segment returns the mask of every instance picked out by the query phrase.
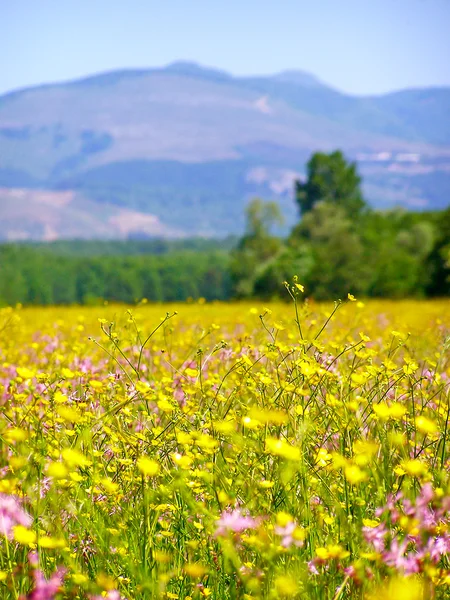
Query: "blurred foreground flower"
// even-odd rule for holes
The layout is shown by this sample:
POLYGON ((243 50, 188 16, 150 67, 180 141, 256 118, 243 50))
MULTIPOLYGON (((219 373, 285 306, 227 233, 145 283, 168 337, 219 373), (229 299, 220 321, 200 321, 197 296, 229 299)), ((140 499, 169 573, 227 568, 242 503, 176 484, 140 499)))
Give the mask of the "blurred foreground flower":
POLYGON ((217 528, 215 532, 215 536, 225 536, 230 532, 239 533, 247 529, 255 528, 257 525, 257 520, 250 516, 242 514, 241 510, 238 508, 231 511, 223 511, 220 518, 217 522, 217 528))
POLYGON ((414 577, 391 579, 388 583, 377 589, 366 597, 366 600, 422 600, 427 597, 424 592, 423 583, 414 577))
POLYGON ((13 528, 18 525, 25 527, 29 527, 32 522, 32 517, 23 510, 17 497, 12 495, 0 494, 0 534, 5 536, 9 539, 13 539, 13 528))
POLYGON ((37 553, 34 552, 29 554, 28 558, 33 570, 34 587, 32 591, 26 596, 26 600, 53 600, 63 584, 66 569, 62 567, 58 567, 56 571, 48 581, 45 577, 43 573, 38 567, 39 561, 37 553))

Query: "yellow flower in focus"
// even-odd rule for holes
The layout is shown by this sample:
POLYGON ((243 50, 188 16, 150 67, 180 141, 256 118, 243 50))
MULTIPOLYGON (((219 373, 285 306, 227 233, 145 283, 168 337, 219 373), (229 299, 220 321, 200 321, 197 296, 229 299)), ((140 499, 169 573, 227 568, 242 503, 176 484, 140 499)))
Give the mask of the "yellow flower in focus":
POLYGON ((59 390, 57 390, 54 395, 53 398, 54 402, 57 404, 64 404, 68 402, 68 397, 59 390))
POLYGON ((25 380, 33 378, 35 376, 35 372, 25 367, 17 367, 16 371, 17 371, 18 376, 25 380))
POLYGON ((332 456, 325 448, 319 448, 316 458, 316 465, 323 467, 330 463, 333 457, 332 456))
POLYGON ((149 395, 154 393, 149 383, 140 381, 135 382, 135 388, 137 392, 142 394, 145 396, 149 395))
POLYGON ((388 420, 390 415, 389 407, 387 404, 380 402, 382 403, 377 404, 373 406, 373 410, 376 416, 381 419, 384 420, 388 420))
POLYGON ((414 362, 409 362, 403 366, 403 370, 406 375, 409 375, 413 373, 418 369, 418 365, 414 362))

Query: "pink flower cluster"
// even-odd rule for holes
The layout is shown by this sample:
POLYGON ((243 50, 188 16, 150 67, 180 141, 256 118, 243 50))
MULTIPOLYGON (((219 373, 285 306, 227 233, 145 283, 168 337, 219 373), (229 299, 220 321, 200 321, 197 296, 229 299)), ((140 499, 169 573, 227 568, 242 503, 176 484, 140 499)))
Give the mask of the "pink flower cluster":
POLYGON ((29 561, 33 571, 34 589, 22 600, 54 600, 57 593, 61 589, 66 571, 63 567, 59 567, 53 575, 47 580, 38 565, 39 563, 38 554, 33 552, 29 554, 29 561))
POLYGON ((239 533, 247 529, 255 528, 258 523, 256 519, 248 515, 243 515, 240 509, 237 508, 231 511, 223 511, 220 518, 217 522, 217 528, 215 532, 216 537, 223 536, 221 537, 226 537, 230 532, 239 533))
POLYGON ((275 533, 282 537, 281 546, 289 548, 293 545, 298 547, 302 547, 304 545, 304 541, 295 537, 295 532, 298 526, 294 520, 292 520, 283 527, 281 526, 275 526, 275 533))
POLYGON ((0 535, 6 536, 8 539, 12 539, 13 535, 13 527, 17 525, 21 525, 28 528, 32 523, 32 517, 25 512, 21 506, 20 499, 13 495, 0 494, 0 535))
POLYGON ((374 550, 381 554, 383 562, 403 574, 408 575, 421 572, 427 564, 438 565, 439 561, 450 552, 450 534, 448 530, 450 505, 450 495, 438 499, 430 483, 425 483, 415 503, 403 498, 401 493, 389 498, 385 507, 378 509, 376 514, 380 517, 384 516, 390 525, 383 522, 373 528, 364 527, 363 532, 366 542, 373 546, 374 550), (407 530, 406 535, 401 533, 401 525, 405 521, 411 525, 407 530))

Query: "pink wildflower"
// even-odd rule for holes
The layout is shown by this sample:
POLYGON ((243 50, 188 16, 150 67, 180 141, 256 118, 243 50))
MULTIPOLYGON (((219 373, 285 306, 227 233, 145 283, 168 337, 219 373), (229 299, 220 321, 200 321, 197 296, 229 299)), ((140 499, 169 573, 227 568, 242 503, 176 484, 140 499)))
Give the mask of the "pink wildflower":
POLYGON ((313 574, 314 575, 318 575, 319 573, 319 572, 313 559, 307 563, 309 573, 313 574))
POLYGON ((230 532, 239 533, 247 529, 254 528, 257 526, 257 521, 250 516, 243 515, 238 507, 231 512, 227 511, 223 511, 220 518, 217 522, 217 528, 215 532, 215 536, 225 536, 230 532))
POLYGON ((275 533, 282 537, 281 545, 286 548, 290 548, 293 544, 298 547, 303 547, 304 543, 302 539, 295 538, 294 533, 297 528, 295 521, 290 521, 285 527, 277 526, 275 528, 275 533))
POLYGON ((38 557, 37 553, 29 553, 29 561, 33 569, 34 589, 26 596, 26 600, 54 600, 57 593, 61 588, 66 571, 63 567, 59 567, 49 580, 45 578, 43 573, 38 567, 38 557))
POLYGON ((384 524, 380 524, 375 527, 363 527, 362 531, 365 539, 367 543, 371 544, 377 552, 382 552, 385 547, 385 537, 387 533, 387 530, 384 524))
POLYGON ((450 497, 437 498, 435 493, 430 483, 425 483, 414 503, 400 494, 389 496, 386 506, 375 511, 378 517, 384 515, 392 522, 389 530, 383 522, 374 528, 364 527, 363 534, 366 541, 373 546, 376 551, 382 554, 382 559, 386 565, 394 568, 399 572, 405 575, 409 575, 422 572, 428 564, 437 565, 443 556, 447 556, 450 551, 450 536, 446 530, 450 505, 450 497), (397 526, 403 517, 415 524, 413 532, 407 528, 397 526), (442 525, 443 530, 440 535, 436 535, 442 525))
POLYGON ((13 533, 12 528, 17 525, 21 525, 28 528, 32 523, 32 517, 25 512, 21 507, 19 499, 12 495, 0 494, 0 534, 5 536, 9 539, 12 539, 13 533))

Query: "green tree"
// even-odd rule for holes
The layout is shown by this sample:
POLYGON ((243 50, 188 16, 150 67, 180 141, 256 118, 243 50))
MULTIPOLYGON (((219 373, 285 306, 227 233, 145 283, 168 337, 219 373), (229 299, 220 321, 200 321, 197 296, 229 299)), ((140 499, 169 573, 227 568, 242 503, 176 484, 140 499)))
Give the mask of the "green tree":
POLYGON ((356 294, 365 295, 370 279, 370 270, 364 261, 364 247, 351 219, 342 207, 329 202, 319 202, 303 218, 301 222, 294 230, 289 241, 290 246, 299 252, 302 247, 304 253, 308 248, 311 258, 311 268, 304 278, 308 293, 318 299, 343 298, 350 292, 356 294))
POLYGON ((314 260, 311 248, 308 244, 303 244, 298 247, 283 247, 280 251, 273 259, 268 261, 261 269, 259 269, 254 282, 254 294, 258 297, 263 299, 286 298, 286 291, 283 284, 286 280, 291 280, 293 275, 297 275, 300 281, 305 282, 314 265, 314 260))
POLYGON ((365 249, 365 255, 364 262, 370 267, 371 275, 371 281, 368 290, 370 296, 388 297, 423 296, 431 278, 431 269, 427 267, 428 257, 433 247, 435 236, 435 228, 429 216, 412 213, 400 208, 396 208, 388 211, 373 211, 366 214, 359 224, 359 228, 365 249))
POLYGON ((359 215, 366 206, 360 189, 361 179, 357 172, 356 163, 348 163, 341 151, 336 151, 329 154, 319 152, 312 155, 307 165, 307 177, 305 182, 295 181, 295 196, 301 215, 306 215, 319 202, 326 202, 335 204, 344 209, 351 216, 359 215))
POLYGON ((449 207, 440 214, 437 223, 437 233, 434 245, 427 260, 427 266, 431 273, 432 279, 427 290, 431 295, 440 296, 450 295, 450 207, 449 207))
POLYGON ((282 246, 281 240, 272 234, 274 228, 284 222, 278 204, 272 201, 264 201, 255 197, 246 208, 246 232, 239 242, 236 249, 232 252, 230 268, 234 294, 241 298, 252 295, 254 291, 254 283, 264 266, 277 255, 282 246))

